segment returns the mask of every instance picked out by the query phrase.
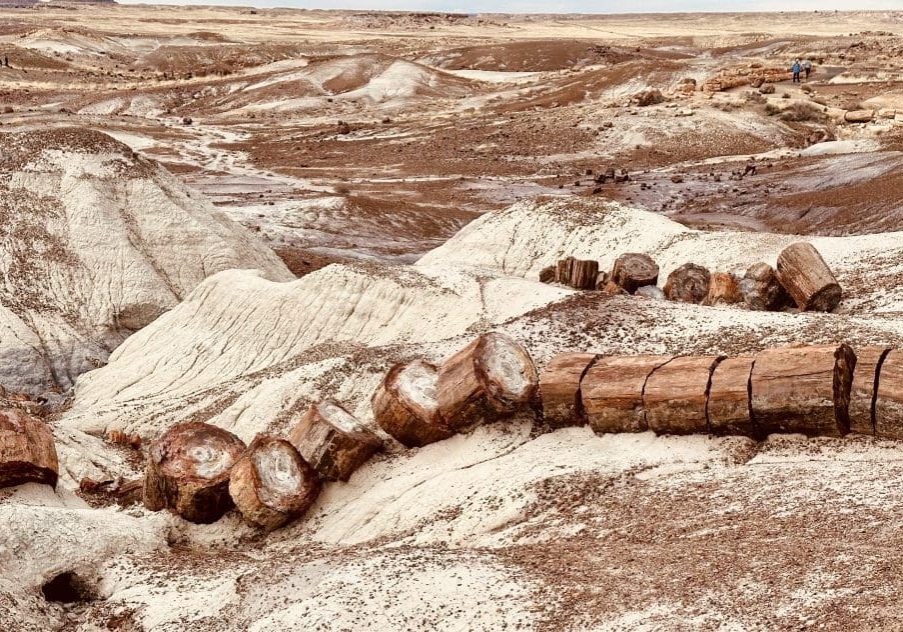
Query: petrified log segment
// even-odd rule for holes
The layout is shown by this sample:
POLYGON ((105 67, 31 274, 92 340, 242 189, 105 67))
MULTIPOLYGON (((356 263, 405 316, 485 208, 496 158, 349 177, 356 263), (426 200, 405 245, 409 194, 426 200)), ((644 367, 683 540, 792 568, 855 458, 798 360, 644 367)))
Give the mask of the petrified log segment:
POLYGON ((708 295, 711 277, 710 272, 704 267, 688 262, 671 272, 663 289, 666 297, 670 300, 691 303, 701 303, 708 295))
POLYGON ((449 429, 456 432, 471 428, 484 421, 490 421, 513 414, 530 403, 536 391, 538 379, 533 361, 524 347, 508 336, 494 332, 482 335, 446 361, 440 368, 437 384, 438 399, 440 416, 449 429))
POLYGON ((556 270, 556 266, 548 266, 542 269, 539 274, 539 281, 543 283, 550 283, 555 280, 556 270))
POLYGON ((599 358, 588 370, 581 384, 581 399, 588 423, 596 433, 641 432, 648 429, 643 402, 643 392, 648 376, 661 366, 672 360, 673 356, 641 355, 637 356, 619 356, 599 358))
POLYGON ((313 403, 290 433, 289 439, 303 458, 307 462, 316 470, 323 479, 333 481, 347 481, 354 471, 383 446, 381 440, 345 409, 334 401, 327 400, 313 403))
POLYGON ((564 353, 553 358, 539 377, 539 386, 543 408, 544 420, 551 428, 559 428, 567 426, 581 425, 585 423, 581 399, 581 381, 586 371, 596 356, 589 353, 564 353))
POLYGON ((371 400, 374 417, 378 425, 390 435, 407 447, 420 447, 449 437, 453 434, 441 420, 438 409, 437 390, 438 370, 435 366, 420 359, 406 363, 398 364, 392 367, 371 400))
POLYGON ((740 291, 738 279, 734 275, 727 273, 719 272, 712 275, 710 281, 709 290, 703 304, 709 306, 735 304, 743 301, 743 296, 740 291))
POLYGON ((791 299, 779 281, 774 268, 766 263, 760 262, 751 266, 747 270, 743 278, 740 282, 740 289, 745 303, 749 309, 761 311, 776 311, 789 304, 791 299))
POLYGON ((578 260, 574 261, 571 271, 572 275, 567 284, 577 289, 588 290, 595 290, 599 269, 598 261, 592 260, 578 260))
POLYGON ((316 471, 305 461, 289 441, 265 435, 257 435, 244 453, 233 466, 229 482, 229 493, 236 506, 248 521, 269 530, 278 528, 304 513, 314 502, 322 486, 316 471))
POLYGON ((842 290, 832 272, 819 253, 810 243, 798 242, 787 247, 780 253, 777 263, 777 276, 780 283, 787 291, 802 311, 832 311, 841 301, 842 290))
POLYGON ((849 411, 850 423, 850 431, 861 434, 875 434, 875 407, 876 387, 881 366, 890 349, 882 346, 869 346, 856 349, 856 362, 851 390, 849 411))
POLYGON ((244 443, 232 433, 208 424, 199 422, 186 422, 172 427, 150 445, 144 485, 144 503, 149 510, 156 511, 167 508, 191 522, 202 523, 214 522, 233 506, 228 491, 230 470, 245 448, 244 443))
POLYGON ((47 425, 41 420, 17 408, 0 408, 0 488, 13 486, 29 482, 44 483, 55 487, 58 479, 58 459, 52 434, 47 425))
POLYGON ((888 353, 880 368, 875 409, 875 434, 880 438, 903 439, 903 351, 894 349, 888 353))
POLYGON ((752 411, 755 422, 764 433, 785 432, 827 436, 842 436, 849 432, 849 400, 856 357, 851 348, 844 344, 767 350, 756 355, 751 379, 752 391, 752 411))
POLYGON ((720 435, 742 435, 755 437, 759 434, 750 415, 750 379, 754 361, 754 357, 743 356, 724 360, 717 365, 712 374, 707 406, 707 415, 711 432, 720 435))
POLYGON ((621 255, 615 260, 611 275, 611 280, 631 294, 641 287, 658 284, 659 267, 651 257, 645 254, 637 253, 626 253, 621 255))
POLYGON ((566 258, 559 260, 556 265, 555 281, 558 283, 568 285, 573 274, 573 269, 577 259, 573 257, 566 257, 566 258))
POLYGON ((713 356, 687 356, 675 358, 649 374, 643 393, 643 402, 647 426, 658 434, 679 434, 708 433, 709 429, 706 413, 706 403, 709 384, 713 370, 721 358, 713 356))

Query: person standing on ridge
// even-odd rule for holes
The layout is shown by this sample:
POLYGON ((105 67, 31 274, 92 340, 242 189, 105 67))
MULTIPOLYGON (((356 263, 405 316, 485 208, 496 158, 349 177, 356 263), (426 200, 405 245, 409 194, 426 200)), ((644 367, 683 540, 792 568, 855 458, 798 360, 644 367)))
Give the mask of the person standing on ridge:
POLYGON ((791 68, 792 74, 792 83, 800 83, 801 64, 799 59, 796 59, 791 68))
POLYGON ((807 82, 809 79, 812 68, 812 63, 809 59, 803 61, 802 66, 807 82))

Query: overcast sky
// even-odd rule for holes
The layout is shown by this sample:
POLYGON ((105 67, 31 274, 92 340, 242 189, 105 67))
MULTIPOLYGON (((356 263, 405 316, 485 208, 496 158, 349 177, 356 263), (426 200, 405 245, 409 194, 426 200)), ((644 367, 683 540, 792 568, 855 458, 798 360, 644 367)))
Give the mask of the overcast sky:
MULTIPOLYGON (((473 12, 576 13, 674 12, 691 11, 771 11, 903 9, 903 0, 751 0, 744 2, 732 0, 598 0, 591 2, 576 0, 335 0, 162 0, 159 4, 205 4, 250 5, 262 7, 331 8, 436 11, 473 12)), ((135 0, 118 0, 132 4, 135 0)))

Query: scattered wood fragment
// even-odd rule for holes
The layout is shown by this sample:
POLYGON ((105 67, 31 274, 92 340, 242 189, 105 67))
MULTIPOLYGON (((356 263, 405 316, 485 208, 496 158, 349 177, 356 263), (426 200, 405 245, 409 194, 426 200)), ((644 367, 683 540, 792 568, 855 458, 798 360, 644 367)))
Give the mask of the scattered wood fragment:
POLYGON ((784 249, 780 254, 777 261, 777 279, 793 299, 801 311, 833 311, 841 301, 842 291, 834 275, 817 250, 808 242, 797 242, 784 249))

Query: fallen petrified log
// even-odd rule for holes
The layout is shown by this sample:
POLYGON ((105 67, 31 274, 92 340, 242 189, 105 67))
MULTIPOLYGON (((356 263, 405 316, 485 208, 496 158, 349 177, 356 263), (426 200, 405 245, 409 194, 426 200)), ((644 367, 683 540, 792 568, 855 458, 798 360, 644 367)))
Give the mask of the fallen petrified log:
POLYGON ((659 434, 680 434, 707 433, 709 429, 706 411, 708 388, 713 369, 722 358, 714 356, 685 356, 675 358, 656 369, 648 376, 643 392, 643 405, 648 428, 659 434))
POLYGON ((237 436, 223 429, 202 422, 188 422, 173 426, 150 445, 144 484, 144 504, 149 510, 156 511, 166 508, 192 522, 201 523, 214 522, 233 506, 228 491, 230 469, 245 449, 245 445, 237 436))
POLYGON ((797 242, 784 249, 780 254, 777 261, 777 278, 802 311, 832 311, 841 301, 842 290, 832 272, 816 249, 811 244, 804 242, 797 242))
POLYGON ((670 300, 697 304, 702 302, 708 294, 711 276, 709 271, 704 267, 688 262, 671 272, 663 289, 665 296, 670 300))
POLYGON ((585 424, 581 398, 581 382, 585 373, 597 355, 590 353, 564 353, 553 358, 539 377, 539 388, 542 401, 544 421, 553 428, 585 424))
POLYGON ((857 123, 862 123, 871 122, 874 118, 875 114, 874 110, 854 110, 852 111, 847 111, 844 115, 844 119, 846 122, 857 123))
POLYGON ((702 304, 709 306, 736 304, 743 301, 743 296, 740 290, 738 281, 734 275, 728 273, 718 272, 711 275, 708 293, 702 304))
POLYGON ((573 270, 577 260, 573 257, 570 256, 558 261, 556 265, 555 277, 554 278, 555 282, 560 284, 569 285, 571 279, 573 275, 573 270))
POLYGON ((440 417, 449 429, 456 432, 471 428, 483 422, 490 421, 511 415, 530 404, 536 392, 538 380, 534 363, 524 347, 505 334, 493 332, 482 335, 443 363, 439 370, 437 388, 440 417))
POLYGON ((851 432, 870 435, 875 434, 875 409, 876 388, 881 367, 890 349, 882 346, 868 346, 855 349, 856 363, 854 371, 850 397, 849 414, 851 432))
POLYGON ((386 432, 407 447, 420 447, 450 437, 453 433, 441 420, 438 408, 437 392, 438 368, 420 358, 410 362, 398 364, 392 367, 375 393, 371 401, 375 421, 386 432))
POLYGON ((733 435, 758 436, 759 432, 751 417, 750 394, 750 381, 754 358, 747 356, 724 359, 717 365, 712 373, 707 405, 707 414, 710 430, 714 435, 733 435))
POLYGON ((44 483, 55 487, 58 479, 58 459, 52 433, 44 421, 16 408, 2 408, 0 412, 0 488, 13 486, 29 482, 44 483))
POLYGON ((316 471, 305 461, 290 442, 270 436, 258 434, 232 468, 228 489, 230 497, 247 521, 269 530, 278 528, 304 513, 314 502, 321 489, 321 483, 316 471))
POLYGON ((763 433, 800 433, 812 436, 842 436, 850 431, 849 402, 856 357, 852 349, 846 344, 791 348, 781 348, 766 350, 756 355, 751 378, 751 397, 753 418, 763 433))
POLYGON ((614 262, 611 274, 611 280, 632 295, 639 287, 656 285, 658 281, 659 267, 651 257, 645 254, 637 253, 626 253, 619 256, 614 262))
POLYGON ((585 260, 575 259, 571 269, 571 275, 566 284, 577 289, 588 290, 592 290, 596 288, 599 269, 598 261, 592 260, 585 260))
POLYGON ((895 349, 887 354, 880 368, 875 406, 875 433, 877 437, 893 439, 903 439, 903 351, 895 349))
POLYGON ((344 408, 334 401, 325 400, 313 403, 289 434, 289 440, 307 463, 311 465, 324 480, 337 481, 347 481, 353 472, 382 447, 382 441, 344 408))
POLYGON ((542 269, 539 274, 539 281, 543 283, 551 283, 555 281, 556 275, 556 270, 557 266, 551 265, 542 269))
POLYGON ((586 373, 581 385, 581 398, 587 421, 595 433, 641 432, 648 429, 643 402, 643 392, 648 376, 661 366, 672 360, 673 356, 640 355, 638 356, 623 356, 603 357, 596 360, 586 373))
POLYGON ((768 263, 760 262, 751 266, 747 270, 739 285, 744 301, 749 309, 761 311, 777 311, 789 304, 791 299, 778 280, 775 270, 768 263))

